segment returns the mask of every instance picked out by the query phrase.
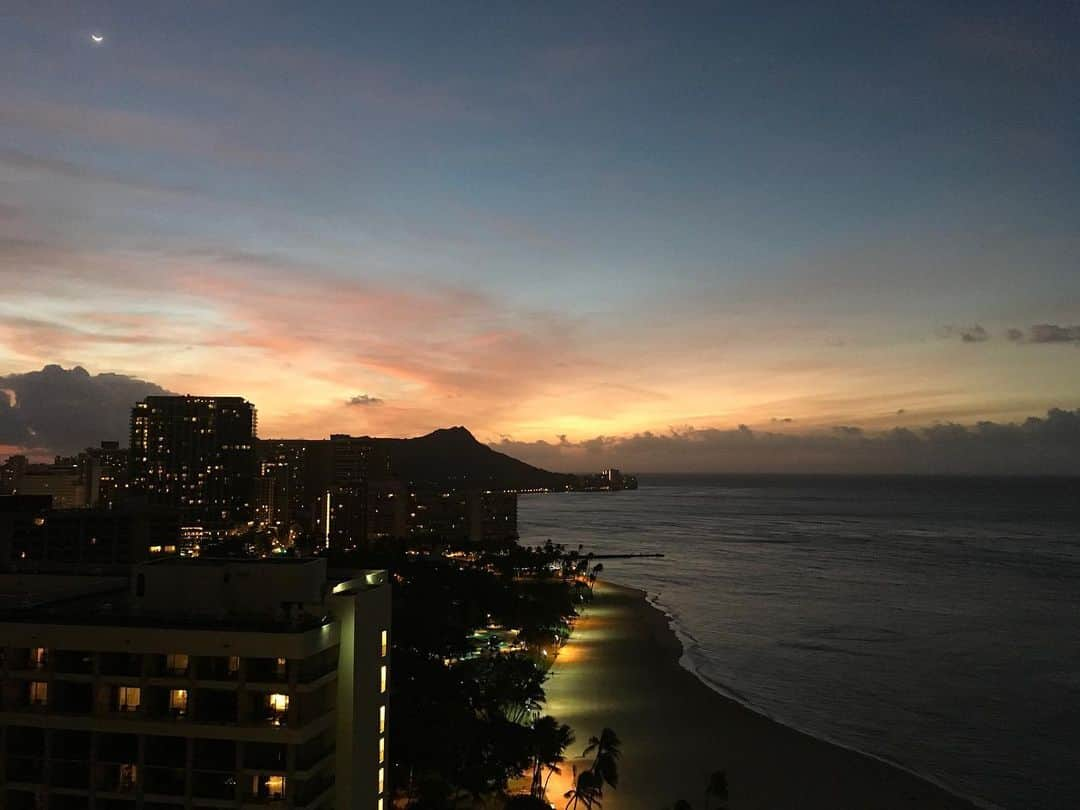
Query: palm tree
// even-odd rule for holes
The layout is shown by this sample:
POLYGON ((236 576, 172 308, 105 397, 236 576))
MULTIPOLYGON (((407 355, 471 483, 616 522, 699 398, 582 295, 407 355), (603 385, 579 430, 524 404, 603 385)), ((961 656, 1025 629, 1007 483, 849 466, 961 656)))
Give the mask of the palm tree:
POLYGON ((566 810, 570 810, 571 807, 577 810, 579 804, 583 804, 587 810, 591 809, 594 805, 598 807, 601 805, 602 787, 601 777, 592 770, 586 770, 576 775, 576 785, 564 793, 564 798, 568 799, 566 810))
POLYGON ((583 753, 583 757, 595 753, 593 765, 591 770, 597 775, 599 784, 598 792, 602 793, 602 787, 605 782, 613 788, 617 788, 618 774, 617 761, 620 755, 620 742, 615 732, 609 728, 604 728, 599 737, 591 737, 588 744, 583 753))
POLYGON ((705 810, 709 810, 709 801, 710 797, 716 798, 719 803, 719 810, 722 810, 727 807, 728 795, 728 788, 726 772, 717 770, 710 775, 709 781, 705 791, 705 810))
POLYGON ((558 764, 564 761, 563 752, 574 740, 573 732, 567 724, 560 725, 552 716, 544 716, 537 719, 533 725, 534 738, 533 743, 534 768, 531 791, 531 795, 542 800, 546 793, 547 784, 553 774, 559 772, 558 764), (544 767, 548 768, 547 779, 542 778, 544 767))

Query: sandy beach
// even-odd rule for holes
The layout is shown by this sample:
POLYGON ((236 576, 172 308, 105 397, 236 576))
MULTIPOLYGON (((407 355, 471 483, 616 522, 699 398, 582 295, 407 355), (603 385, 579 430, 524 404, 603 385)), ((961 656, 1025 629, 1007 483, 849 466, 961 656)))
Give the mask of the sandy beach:
MULTIPOLYGON (((572 727, 577 738, 567 755, 579 756, 589 737, 609 725, 623 741, 618 790, 605 790, 603 810, 661 810, 683 797, 699 810, 705 807, 704 789, 710 772, 726 770, 732 810, 860 809, 869 808, 973 808, 971 804, 896 767, 814 738, 774 722, 717 693, 679 665, 681 646, 663 614, 647 602, 640 591, 598 582, 594 602, 575 627, 573 637, 560 654, 546 687, 548 698, 546 711, 572 727)), ((552 778, 547 797, 560 808, 566 803, 562 796, 572 776, 568 766, 562 775, 552 778)))

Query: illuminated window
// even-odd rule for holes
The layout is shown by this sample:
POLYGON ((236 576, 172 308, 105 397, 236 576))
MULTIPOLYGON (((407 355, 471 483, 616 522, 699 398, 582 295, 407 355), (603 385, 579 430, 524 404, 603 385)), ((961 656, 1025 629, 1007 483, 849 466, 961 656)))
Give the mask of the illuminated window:
POLYGON ((380 767, 378 773, 378 793, 382 794, 384 791, 384 776, 385 778, 384 768, 380 767))
POLYGON ((384 657, 388 654, 388 630, 381 630, 381 656, 384 657))
POLYGON ((182 716, 186 715, 188 706, 188 691, 185 689, 170 689, 169 706, 170 711, 177 716, 182 716))
POLYGON ((138 687, 118 687, 117 694, 117 710, 123 712, 134 712, 138 710, 141 700, 141 689, 138 687))
POLYGON ((377 810, 383 810, 384 806, 384 801, 382 797, 379 797, 377 801, 377 810))
POLYGON ((290 700, 288 695, 278 693, 274 693, 267 696, 267 704, 271 717, 272 722, 276 725, 281 725, 286 718, 288 711, 290 700))
POLYGON ((380 737, 379 742, 379 763, 381 764, 385 762, 385 737, 380 737))
POLYGON ((48 702, 48 683, 41 681, 30 682, 29 689, 29 700, 32 705, 45 706, 48 702))
POLYGON ((189 656, 186 654, 167 654, 166 668, 170 674, 179 675, 183 675, 187 673, 189 662, 189 656))
POLYGON ((379 733, 383 735, 386 731, 386 706, 384 705, 379 707, 379 733))
POLYGON ((276 677, 281 678, 286 677, 287 667, 287 658, 277 658, 276 661, 275 671, 276 677))
POLYGON ((286 777, 283 775, 271 775, 266 777, 265 784, 267 794, 267 798, 276 799, 282 799, 285 797, 286 777))
POLYGON ((380 692, 384 694, 387 690, 388 669, 386 665, 382 665, 380 669, 380 692))
POLYGON ((150 554, 158 554, 162 553, 163 549, 162 545, 151 545, 147 548, 150 554))
POLYGON ((240 667, 240 658, 237 656, 230 656, 228 660, 228 675, 234 675, 238 674, 240 667))
POLYGON ((38 669, 44 669, 47 663, 48 657, 48 652, 46 648, 42 647, 38 647, 31 649, 30 660, 31 668, 38 669))
POLYGON ((137 780, 137 765, 133 763, 126 763, 119 766, 119 772, 118 787, 121 792, 129 792, 136 790, 137 780))

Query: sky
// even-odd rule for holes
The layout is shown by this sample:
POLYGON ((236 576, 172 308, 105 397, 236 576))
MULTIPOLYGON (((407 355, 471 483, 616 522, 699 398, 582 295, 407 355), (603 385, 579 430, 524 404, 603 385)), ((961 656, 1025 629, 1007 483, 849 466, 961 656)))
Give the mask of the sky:
MULTIPOLYGON (((1080 120, 1074 103, 1080 71, 1080 8, 1074 3, 602 3, 117 2, 14 0, 0 9, 0 386, 0 449, 66 450, 64 403, 127 402, 133 378, 150 391, 243 395, 257 405, 262 436, 411 435, 463 424, 482 440, 555 466, 627 459, 640 469, 680 468, 679 458, 635 438, 722 435, 742 429, 796 441, 842 436, 848 427, 875 437, 944 426, 1015 425, 1080 408, 1080 120), (51 380, 49 414, 41 407, 41 379, 51 380)), ((718 469, 737 463, 716 452, 683 462, 683 468, 718 469)), ((798 454, 777 450, 769 468, 800 469, 798 454)))

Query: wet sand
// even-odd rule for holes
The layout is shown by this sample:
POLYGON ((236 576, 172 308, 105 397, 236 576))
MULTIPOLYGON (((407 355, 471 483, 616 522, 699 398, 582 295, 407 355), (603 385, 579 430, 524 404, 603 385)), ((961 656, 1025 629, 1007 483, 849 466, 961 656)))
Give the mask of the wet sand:
MULTIPOLYGON (((602 810, 661 810, 682 797, 697 810, 705 809, 705 788, 710 772, 727 771, 731 810, 815 810, 861 810, 871 808, 973 808, 972 804, 900 769, 780 725, 711 690, 678 663, 682 649, 665 616, 647 602, 642 591, 597 582, 595 598, 554 665, 547 686, 547 712, 573 728, 577 739, 566 754, 578 758, 590 737, 609 725, 623 741, 618 790, 605 789, 602 810)), ((574 759, 549 784, 548 799, 561 809, 567 802, 561 797, 572 779, 571 764, 587 767, 586 760, 574 759)))

